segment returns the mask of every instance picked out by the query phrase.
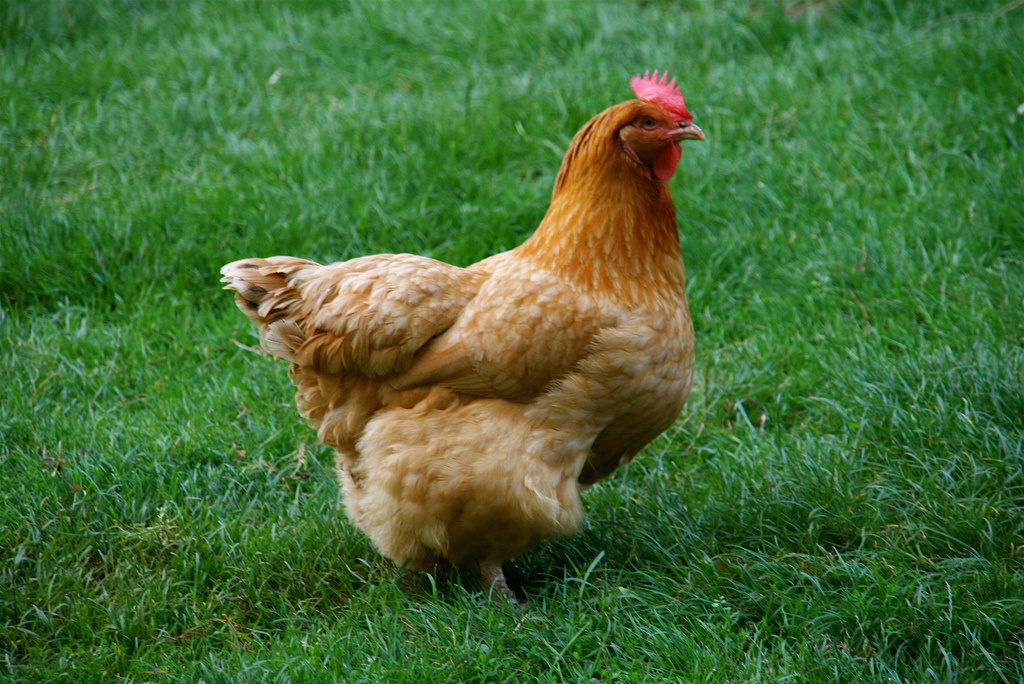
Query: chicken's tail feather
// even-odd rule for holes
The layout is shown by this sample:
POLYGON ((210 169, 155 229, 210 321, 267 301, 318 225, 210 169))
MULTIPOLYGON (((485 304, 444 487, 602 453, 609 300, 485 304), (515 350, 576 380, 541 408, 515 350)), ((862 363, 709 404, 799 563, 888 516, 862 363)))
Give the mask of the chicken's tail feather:
POLYGON ((245 259, 229 263, 221 269, 221 281, 226 283, 225 289, 234 290, 237 307, 259 328, 261 341, 264 348, 276 357, 292 361, 296 361, 296 352, 307 339, 295 319, 302 314, 299 310, 302 304, 299 288, 312 269, 320 268, 315 262, 289 257, 273 257, 264 259, 245 259))

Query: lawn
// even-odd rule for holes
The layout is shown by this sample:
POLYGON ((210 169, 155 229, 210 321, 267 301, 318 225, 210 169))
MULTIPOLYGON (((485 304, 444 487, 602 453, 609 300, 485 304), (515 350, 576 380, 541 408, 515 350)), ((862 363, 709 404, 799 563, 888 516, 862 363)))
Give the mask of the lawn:
POLYGON ((0 3, 0 679, 7 681, 945 681, 1021 682, 1024 674, 1024 3, 980 0, 513 2, 290 2, 103 0, 0 3), (241 257, 290 254, 329 262, 377 252, 413 252, 464 265, 519 243, 537 226, 569 138, 594 114, 629 97, 628 77, 654 66, 673 70, 708 141, 687 144, 673 186, 698 345, 696 385, 683 417, 629 466, 585 494, 588 522, 580 535, 544 544, 506 569, 529 603, 519 614, 486 599, 472 573, 416 574, 394 566, 346 521, 330 471, 331 456, 295 413, 284 365, 254 353, 255 335, 218 283, 219 265, 241 257))

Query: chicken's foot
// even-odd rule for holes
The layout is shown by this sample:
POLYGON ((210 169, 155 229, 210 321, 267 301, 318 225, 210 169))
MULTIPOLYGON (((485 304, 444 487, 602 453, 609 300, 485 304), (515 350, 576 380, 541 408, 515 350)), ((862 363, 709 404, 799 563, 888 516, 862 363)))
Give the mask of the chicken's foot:
POLYGON ((503 599, 509 603, 515 610, 521 606, 515 594, 508 585, 500 562, 488 561, 482 561, 479 566, 482 577, 488 586, 488 597, 500 600, 503 599))

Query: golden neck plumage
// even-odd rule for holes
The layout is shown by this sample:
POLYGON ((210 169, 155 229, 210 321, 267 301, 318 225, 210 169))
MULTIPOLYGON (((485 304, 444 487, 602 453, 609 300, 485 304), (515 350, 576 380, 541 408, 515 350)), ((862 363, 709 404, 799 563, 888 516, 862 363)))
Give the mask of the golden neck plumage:
POLYGON ((683 293, 684 281, 674 206, 666 182, 657 180, 650 171, 635 164, 622 151, 611 115, 616 108, 612 108, 591 120, 575 137, 563 161, 548 211, 535 233, 515 251, 546 269, 560 272, 584 291, 610 291, 643 299, 653 296, 670 299, 683 293))

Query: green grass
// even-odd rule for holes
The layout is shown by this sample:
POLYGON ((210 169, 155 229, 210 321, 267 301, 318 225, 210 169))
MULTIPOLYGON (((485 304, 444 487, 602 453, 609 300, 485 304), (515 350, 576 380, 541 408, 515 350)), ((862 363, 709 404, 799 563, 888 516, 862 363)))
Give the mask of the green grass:
POLYGON ((13 681, 427 681, 1022 681, 1024 669, 1024 118, 1024 6, 1019 2, 877 0, 787 3, 679 2, 273 3, 43 0, 0 4, 0 678, 13 681), (464 264, 519 243, 540 221, 564 146, 591 114, 628 97, 628 76, 654 66, 675 71, 708 142, 687 145, 674 185, 698 344, 698 379, 687 414, 629 467, 585 495, 589 521, 581 535, 542 545, 508 570, 531 600, 520 616, 485 600, 475 577, 408 574, 377 554, 340 512, 328 454, 294 413, 284 367, 242 350, 256 339, 216 280, 219 265, 244 256, 283 254, 333 261, 380 251, 410 251, 464 264))

